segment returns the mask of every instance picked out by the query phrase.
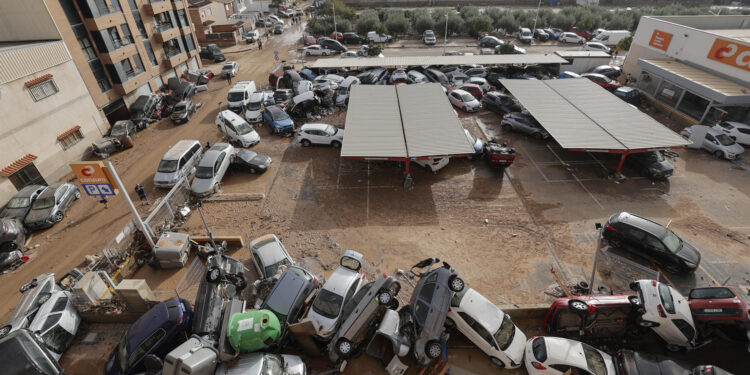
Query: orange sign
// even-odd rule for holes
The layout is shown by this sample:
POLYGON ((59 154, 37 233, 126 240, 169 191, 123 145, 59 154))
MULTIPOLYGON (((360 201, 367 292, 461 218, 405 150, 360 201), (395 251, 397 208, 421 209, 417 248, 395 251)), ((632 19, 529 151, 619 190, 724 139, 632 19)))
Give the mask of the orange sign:
POLYGON ((673 34, 658 30, 655 29, 650 40, 649 45, 660 50, 667 51, 673 37, 673 34))
POLYGON ((739 44, 732 41, 717 38, 714 43, 709 52, 707 58, 719 62, 741 69, 750 70, 750 46, 739 44))
MULTIPOLYGON (((116 185, 108 170, 101 161, 92 161, 90 162, 73 162, 69 164, 79 181, 83 185, 96 185, 107 184, 112 186, 116 185)), ((116 195, 117 189, 112 189, 116 195)))

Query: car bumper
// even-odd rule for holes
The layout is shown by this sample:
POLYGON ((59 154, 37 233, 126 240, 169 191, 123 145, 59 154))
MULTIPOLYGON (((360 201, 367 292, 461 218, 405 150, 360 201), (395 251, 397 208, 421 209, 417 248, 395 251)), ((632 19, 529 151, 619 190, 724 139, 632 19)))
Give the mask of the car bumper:
POLYGON ((28 229, 33 230, 45 229, 53 226, 55 222, 47 221, 37 221, 39 222, 25 223, 24 224, 28 229))
POLYGON ((252 147, 256 145, 261 141, 259 140, 255 140, 257 141, 246 142, 242 142, 242 147, 249 148, 247 147, 252 147))
POLYGON ((176 183, 176 181, 171 182, 161 181, 154 181, 154 186, 158 187, 159 188, 169 188, 173 187, 176 183))
POLYGON ((173 123, 178 124, 182 124, 187 122, 188 120, 189 119, 185 117, 183 118, 176 118, 172 117, 171 119, 173 123))

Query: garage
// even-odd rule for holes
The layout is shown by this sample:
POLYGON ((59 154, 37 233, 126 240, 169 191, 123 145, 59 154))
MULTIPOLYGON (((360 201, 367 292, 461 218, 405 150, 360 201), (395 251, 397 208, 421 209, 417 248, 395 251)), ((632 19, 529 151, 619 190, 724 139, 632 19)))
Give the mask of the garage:
POLYGON ((622 155, 615 172, 619 174, 628 155, 643 152, 685 148, 690 142, 630 104, 626 103, 599 86, 587 79, 560 79, 556 80, 501 80, 504 86, 549 133, 562 148, 572 151, 610 153, 622 155))

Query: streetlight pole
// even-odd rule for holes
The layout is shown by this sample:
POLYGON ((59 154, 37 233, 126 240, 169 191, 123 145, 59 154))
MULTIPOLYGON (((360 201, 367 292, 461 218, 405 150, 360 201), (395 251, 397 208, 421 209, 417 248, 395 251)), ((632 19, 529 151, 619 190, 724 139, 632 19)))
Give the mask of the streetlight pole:
POLYGON ((444 44, 444 49, 443 54, 445 55, 447 44, 447 39, 448 21, 448 15, 447 13, 444 15, 445 19, 445 25, 444 44))
POLYGON ((532 32, 533 34, 536 30, 536 26, 538 17, 538 15, 540 8, 542 0, 539 0, 536 12, 533 29, 532 28, 532 32))
POLYGON ((333 12, 334 33, 334 37, 336 35, 337 31, 336 21, 335 8, 335 0, 331 0, 333 12))

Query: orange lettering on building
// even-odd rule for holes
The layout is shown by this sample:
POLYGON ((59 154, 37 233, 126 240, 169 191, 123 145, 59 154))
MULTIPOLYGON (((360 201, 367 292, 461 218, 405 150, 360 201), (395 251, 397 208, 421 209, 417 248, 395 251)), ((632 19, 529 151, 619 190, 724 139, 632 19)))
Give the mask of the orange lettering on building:
POLYGON ((750 46, 737 43, 736 42, 717 38, 714 43, 709 52, 707 58, 719 62, 741 69, 750 70, 750 46))
POLYGON ((673 37, 673 34, 661 31, 655 29, 650 40, 649 45, 660 50, 667 51, 673 37))

